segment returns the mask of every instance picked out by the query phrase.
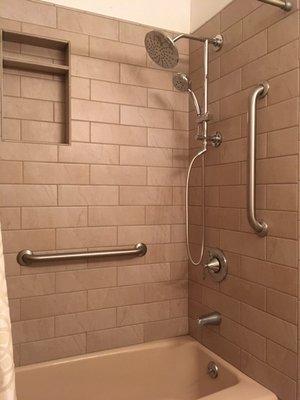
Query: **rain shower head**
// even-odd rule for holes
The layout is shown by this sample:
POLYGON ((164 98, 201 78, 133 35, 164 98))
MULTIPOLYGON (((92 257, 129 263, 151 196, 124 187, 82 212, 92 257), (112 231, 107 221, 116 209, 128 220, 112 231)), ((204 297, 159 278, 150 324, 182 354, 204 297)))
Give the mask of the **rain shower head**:
POLYGON ((159 65, 164 68, 173 68, 177 65, 179 60, 179 56, 178 51, 172 39, 165 35, 159 31, 154 30, 147 33, 145 37, 145 46, 148 54, 153 61, 159 65))
POLYGON ((183 38, 203 42, 207 42, 213 45, 216 51, 221 50, 223 43, 223 35, 217 35, 211 38, 203 37, 197 37, 187 34, 181 34, 177 36, 172 39, 166 35, 159 31, 154 30, 147 33, 145 37, 145 46, 148 54, 153 61, 162 67, 167 69, 174 68, 178 64, 179 58, 179 54, 177 49, 175 45, 175 42, 183 38))
POLYGON ((187 75, 183 73, 178 73, 173 76, 173 84, 176 89, 182 92, 188 92, 191 96, 196 110, 197 116, 201 116, 201 109, 199 105, 199 103, 195 94, 191 88, 191 82, 187 75))

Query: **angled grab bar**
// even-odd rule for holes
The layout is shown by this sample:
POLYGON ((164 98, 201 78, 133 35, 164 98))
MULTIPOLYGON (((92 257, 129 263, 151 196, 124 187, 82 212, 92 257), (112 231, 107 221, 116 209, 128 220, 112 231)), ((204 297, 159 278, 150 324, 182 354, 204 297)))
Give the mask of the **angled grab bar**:
POLYGON ((256 185, 255 171, 256 161, 256 110, 257 100, 264 98, 267 94, 269 90, 269 85, 266 81, 257 86, 253 91, 250 98, 249 107, 249 125, 248 148, 248 179, 247 208, 247 212, 248 220, 250 225, 258 235, 263 237, 268 234, 268 227, 266 222, 257 220, 256 215, 255 203, 256 185))
POLYGON ((99 251, 83 252, 61 253, 55 253, 51 254, 43 253, 34 253, 30 250, 22 250, 18 253, 17 258, 18 263, 23 266, 27 266, 37 262, 50 261, 58 261, 75 260, 87 258, 89 259, 92 258, 126 256, 144 256, 147 252, 147 246, 143 243, 137 243, 133 249, 125 249, 107 250, 99 251))

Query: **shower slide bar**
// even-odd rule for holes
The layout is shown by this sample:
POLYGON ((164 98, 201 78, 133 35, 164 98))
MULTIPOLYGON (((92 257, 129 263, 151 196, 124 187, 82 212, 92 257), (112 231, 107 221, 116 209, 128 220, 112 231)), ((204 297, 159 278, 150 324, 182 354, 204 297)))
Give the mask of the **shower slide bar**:
POLYGON ((131 249, 123 249, 107 250, 99 251, 83 252, 61 253, 54 253, 50 254, 46 253, 34 253, 30 250, 22 250, 18 253, 17 257, 17 261, 20 265, 24 266, 28 266, 34 263, 46 262, 53 261, 68 261, 84 259, 89 259, 111 257, 117 257, 122 256, 126 257, 144 256, 147 252, 147 246, 143 243, 138 243, 131 249))
POLYGON ((253 91, 250 98, 249 107, 249 118, 248 125, 249 123, 248 146, 248 171, 247 182, 248 186, 247 201, 247 212, 248 220, 250 225, 258 235, 263 237, 268 234, 268 227, 266 222, 257 220, 256 215, 255 205, 256 187, 255 170, 256 164, 256 127, 257 123, 256 118, 256 110, 257 100, 264 98, 267 94, 269 90, 269 84, 265 82, 258 85, 253 91))
POLYGON ((286 0, 258 0, 264 3, 278 7, 286 11, 291 11, 293 6, 291 2, 286 0))

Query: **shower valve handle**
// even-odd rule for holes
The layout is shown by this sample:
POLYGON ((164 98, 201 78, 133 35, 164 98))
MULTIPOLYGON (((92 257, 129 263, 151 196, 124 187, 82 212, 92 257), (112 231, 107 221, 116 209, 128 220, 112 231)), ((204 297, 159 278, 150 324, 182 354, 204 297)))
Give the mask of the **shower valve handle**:
POLYGON ((203 273, 203 277, 205 280, 206 276, 206 272, 217 273, 219 272, 221 268, 220 261, 215 257, 211 254, 210 255, 210 259, 208 263, 204 265, 203 273))
POLYGON ((216 282, 220 282, 224 280, 226 277, 228 269, 227 262, 227 261, 221 249, 214 248, 209 251, 209 260, 203 267, 203 279, 205 279, 207 275, 211 278, 216 282))

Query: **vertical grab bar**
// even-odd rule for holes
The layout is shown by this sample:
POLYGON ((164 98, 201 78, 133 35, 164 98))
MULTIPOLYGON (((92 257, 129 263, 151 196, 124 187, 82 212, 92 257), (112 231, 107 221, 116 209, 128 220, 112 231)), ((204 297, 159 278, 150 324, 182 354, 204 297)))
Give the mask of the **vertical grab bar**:
POLYGON ((266 222, 257 220, 256 215, 255 203, 256 185, 255 169, 256 165, 256 124, 257 126, 256 117, 256 110, 257 100, 264 98, 267 94, 269 90, 269 85, 266 81, 257 86, 253 91, 250 98, 249 107, 249 126, 248 149, 248 177, 247 212, 248 220, 250 225, 258 235, 263 237, 268 234, 268 227, 266 222))

